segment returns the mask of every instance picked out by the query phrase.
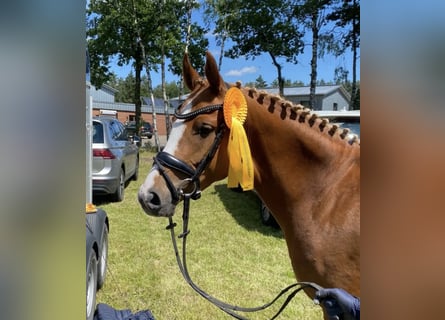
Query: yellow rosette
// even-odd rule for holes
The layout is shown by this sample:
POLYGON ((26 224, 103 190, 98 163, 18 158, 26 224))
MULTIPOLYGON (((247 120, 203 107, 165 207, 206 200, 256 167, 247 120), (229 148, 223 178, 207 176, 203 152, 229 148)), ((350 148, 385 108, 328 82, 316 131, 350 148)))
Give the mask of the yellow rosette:
POLYGON ((254 168, 249 145, 243 125, 247 117, 247 103, 240 89, 233 87, 226 92, 223 109, 225 122, 230 131, 230 135, 228 145, 229 164, 228 181, 228 188, 234 188, 240 185, 244 191, 251 190, 254 188, 254 168))

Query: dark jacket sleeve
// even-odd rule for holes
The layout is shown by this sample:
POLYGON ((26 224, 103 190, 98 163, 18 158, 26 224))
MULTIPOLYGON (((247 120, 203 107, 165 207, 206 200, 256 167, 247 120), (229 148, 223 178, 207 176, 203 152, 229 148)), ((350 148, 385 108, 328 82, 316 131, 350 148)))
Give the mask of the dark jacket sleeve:
POLYGON ((138 311, 137 313, 133 314, 129 309, 121 310, 117 310, 112 307, 108 305, 103 303, 98 303, 96 310, 94 320, 156 320, 152 314, 149 310, 138 311))

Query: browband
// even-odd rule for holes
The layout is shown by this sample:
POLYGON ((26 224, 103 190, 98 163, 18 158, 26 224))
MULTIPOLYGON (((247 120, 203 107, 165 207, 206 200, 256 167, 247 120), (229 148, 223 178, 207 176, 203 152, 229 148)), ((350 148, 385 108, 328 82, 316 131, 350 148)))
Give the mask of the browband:
POLYGON ((185 113, 185 114, 178 113, 179 109, 175 110, 175 114, 174 114, 177 119, 186 120, 190 120, 201 114, 206 114, 211 113, 222 108, 224 104, 216 104, 214 105, 210 105, 196 110, 189 113, 185 113))

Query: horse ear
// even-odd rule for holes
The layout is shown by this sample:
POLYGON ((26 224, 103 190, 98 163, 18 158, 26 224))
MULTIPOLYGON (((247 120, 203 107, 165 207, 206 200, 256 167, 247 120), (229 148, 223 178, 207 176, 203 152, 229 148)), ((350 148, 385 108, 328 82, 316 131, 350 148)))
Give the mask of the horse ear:
POLYGON ((215 92, 219 92, 221 84, 223 83, 223 81, 219 73, 219 72, 216 61, 212 55, 208 50, 206 53, 206 57, 205 74, 210 86, 215 92))
POLYGON ((196 82, 194 81, 199 79, 199 75, 196 70, 192 67, 187 53, 186 52, 183 58, 183 76, 187 87, 192 91, 193 91, 196 82))

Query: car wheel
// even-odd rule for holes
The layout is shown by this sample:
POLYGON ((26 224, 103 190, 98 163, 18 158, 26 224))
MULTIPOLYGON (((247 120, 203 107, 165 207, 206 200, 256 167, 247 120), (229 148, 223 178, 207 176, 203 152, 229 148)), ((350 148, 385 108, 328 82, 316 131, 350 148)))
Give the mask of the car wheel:
POLYGON ((86 281, 86 320, 93 320, 96 304, 97 277, 97 262, 95 250, 91 249, 87 271, 86 276, 87 274, 86 281))
POLYGON ((121 167, 120 171, 119 182, 117 189, 113 195, 113 200, 117 202, 119 202, 123 201, 124 197, 125 185, 125 174, 123 169, 121 167))
POLYGON ((261 216, 261 220, 264 225, 277 227, 278 225, 278 224, 273 216, 270 211, 264 203, 261 203, 261 213, 260 211, 261 216))
POLYGON ((132 177, 132 180, 137 181, 139 172, 139 157, 137 157, 136 163, 135 172, 132 177))
POLYGON ((105 281, 107 267, 108 251, 108 228, 104 223, 101 242, 101 249, 99 257, 98 265, 97 290, 101 289, 105 281))

